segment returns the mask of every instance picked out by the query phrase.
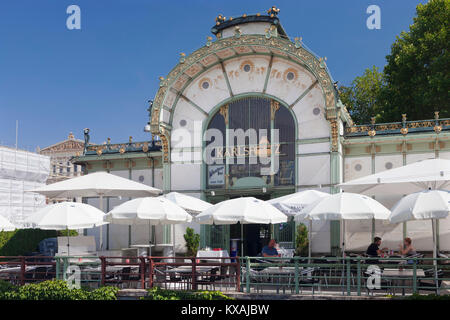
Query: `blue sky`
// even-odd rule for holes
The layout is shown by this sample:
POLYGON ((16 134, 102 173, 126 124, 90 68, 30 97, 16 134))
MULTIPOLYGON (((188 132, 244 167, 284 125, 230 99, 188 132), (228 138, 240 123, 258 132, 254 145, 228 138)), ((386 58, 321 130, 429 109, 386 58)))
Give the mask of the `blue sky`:
POLYGON ((400 31, 408 29, 413 20, 416 5, 427 1, 409 0, 346 0, 342 1, 328 0, 241 1, 191 0, 44 0, 17 0, 0 2, 0 144, 13 146, 15 142, 15 122, 19 119, 19 147, 33 151, 37 146, 44 147, 62 140, 72 131, 77 138, 82 138, 82 128, 91 128, 91 142, 102 143, 109 137, 115 142, 124 142, 131 136, 140 141, 149 139, 143 128, 147 121, 147 100, 153 98, 158 88, 158 77, 166 75, 177 64, 180 52, 190 53, 203 46, 217 15, 221 13, 228 17, 245 14, 265 13, 273 4, 281 9, 279 16, 281 22, 290 37, 301 36, 305 44, 319 56, 325 56, 333 78, 341 84, 348 84, 366 68, 374 65, 382 68, 391 45, 400 31), (366 26, 366 9, 371 3, 381 7, 381 30, 369 30, 366 26), (81 30, 66 29, 67 7, 76 3, 81 9, 81 30))

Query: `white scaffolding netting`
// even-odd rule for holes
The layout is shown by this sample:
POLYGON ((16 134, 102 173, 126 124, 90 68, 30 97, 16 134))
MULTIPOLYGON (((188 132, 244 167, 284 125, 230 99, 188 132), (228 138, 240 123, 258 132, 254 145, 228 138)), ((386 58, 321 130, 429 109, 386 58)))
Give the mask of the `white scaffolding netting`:
POLYGON ((38 188, 44 185, 49 175, 50 167, 50 157, 25 151, 12 149, 4 147, 0 147, 0 214, 8 219, 19 227, 23 225, 23 221, 31 214, 38 209, 44 206, 46 201, 45 196, 26 191, 38 188))

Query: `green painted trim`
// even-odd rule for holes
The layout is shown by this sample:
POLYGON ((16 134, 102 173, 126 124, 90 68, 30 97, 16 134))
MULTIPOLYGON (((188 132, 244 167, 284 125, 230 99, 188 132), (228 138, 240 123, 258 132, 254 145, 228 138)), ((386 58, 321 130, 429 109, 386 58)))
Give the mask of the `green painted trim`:
POLYGON ((297 158, 308 157, 312 156, 329 155, 332 153, 330 152, 318 152, 316 153, 306 153, 298 154, 297 152, 296 157, 297 158))
POLYGON ((330 143, 331 141, 330 137, 322 137, 324 138, 319 138, 301 139, 297 139, 296 144, 297 142, 297 145, 307 144, 324 143, 330 143))
POLYGON ((223 75, 225 79, 229 92, 230 97, 232 97, 234 96, 229 80, 225 67, 222 60, 219 58, 220 63, 222 70, 223 75))
POLYGON ((318 81, 316 78, 315 80, 300 96, 288 107, 292 109, 299 101, 301 101, 316 85, 317 83, 318 85, 318 81))
MULTIPOLYGON (((191 100, 182 94, 181 95, 180 97, 184 99, 185 100, 196 109, 203 114, 203 115, 208 116, 208 113, 199 106, 196 104, 191 100)), ((171 123, 172 125, 172 122, 171 123)))
POLYGON ((162 153, 163 152, 160 151, 156 152, 148 152, 150 153, 137 152, 120 154, 105 154, 100 156, 94 155, 81 156, 73 158, 73 163, 87 162, 92 161, 117 160, 123 160, 141 158, 145 159, 152 158, 162 157, 162 153))
POLYGON ((262 93, 266 93, 267 88, 270 75, 272 67, 274 55, 272 53, 270 56, 270 59, 266 75, 263 89, 262 93))

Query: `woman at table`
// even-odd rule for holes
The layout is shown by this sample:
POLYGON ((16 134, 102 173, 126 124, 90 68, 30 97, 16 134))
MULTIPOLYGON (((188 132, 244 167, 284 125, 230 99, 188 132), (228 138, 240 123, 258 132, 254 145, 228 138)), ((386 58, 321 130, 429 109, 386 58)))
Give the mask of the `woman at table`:
POLYGON ((412 245, 412 241, 411 238, 407 237, 404 240, 403 245, 400 245, 400 249, 399 251, 401 255, 408 256, 416 255, 418 253, 412 245))

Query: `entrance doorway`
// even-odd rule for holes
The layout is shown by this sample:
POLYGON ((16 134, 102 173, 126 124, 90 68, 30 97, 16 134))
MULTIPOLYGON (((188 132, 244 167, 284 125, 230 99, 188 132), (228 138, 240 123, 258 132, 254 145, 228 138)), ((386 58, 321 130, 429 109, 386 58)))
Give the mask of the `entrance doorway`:
MULTIPOLYGON (((241 251, 241 246, 238 247, 238 256, 258 256, 262 252, 262 248, 267 245, 270 239, 271 235, 271 231, 272 225, 266 224, 244 224, 243 227, 243 254, 241 251)), ((230 239, 241 239, 241 224, 230 225, 230 239)), ((270 195, 265 194, 261 195, 249 195, 254 197, 265 201, 271 199, 270 195)), ((239 198, 235 196, 229 198, 239 198)))

